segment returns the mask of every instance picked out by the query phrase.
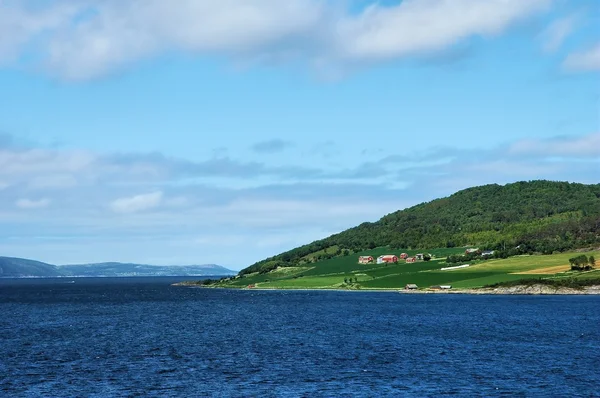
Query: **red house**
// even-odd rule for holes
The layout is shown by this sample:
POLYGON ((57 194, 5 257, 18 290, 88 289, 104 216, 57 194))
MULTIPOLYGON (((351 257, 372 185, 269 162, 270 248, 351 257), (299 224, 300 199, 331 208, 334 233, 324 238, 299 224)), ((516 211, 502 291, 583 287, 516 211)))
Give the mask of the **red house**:
POLYGON ((409 257, 407 258, 406 259, 406 263, 414 263, 416 262, 416 258, 414 257, 409 257))
POLYGON ((406 253, 402 253, 400 256, 400 258, 405 260, 406 259, 408 258, 408 254, 406 253))
POLYGON ((387 263, 397 263, 398 261, 398 257, 394 255, 384 255, 379 257, 378 256, 377 262, 378 264, 387 263))
POLYGON ((374 260, 375 259, 371 256, 360 256, 358 262, 361 264, 368 264, 373 262, 374 260))

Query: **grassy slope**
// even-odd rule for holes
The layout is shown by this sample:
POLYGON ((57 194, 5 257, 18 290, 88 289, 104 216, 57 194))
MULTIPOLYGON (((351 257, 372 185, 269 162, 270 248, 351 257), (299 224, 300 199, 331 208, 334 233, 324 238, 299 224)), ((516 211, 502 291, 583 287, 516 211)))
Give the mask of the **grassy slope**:
MULTIPOLYGON (((379 248, 343 257, 330 259, 316 264, 312 267, 304 267, 293 273, 288 270, 246 276, 223 285, 231 287, 243 287, 254 284, 261 288, 332 288, 391 289, 401 288, 409 283, 414 283, 421 287, 443 284, 450 284, 456 288, 466 288, 479 287, 499 282, 536 278, 549 278, 571 276, 581 278, 600 277, 600 271, 585 273, 566 272, 551 274, 545 274, 547 268, 568 265, 568 259, 574 256, 574 253, 564 253, 551 255, 521 256, 504 259, 497 259, 474 263, 468 268, 442 272, 440 268, 448 266, 443 260, 443 256, 464 251, 464 248, 430 250, 429 252, 437 256, 433 261, 408 264, 402 261, 395 265, 357 264, 358 255, 370 255, 374 257, 388 253, 400 254, 400 250, 391 251, 387 248, 379 248), (344 278, 357 278, 358 282, 350 286, 344 284, 344 278), (516 273, 540 270, 540 274, 530 273, 526 275, 516 273)), ((584 253, 600 259, 600 251, 584 253)), ((408 251, 411 256, 418 251, 408 251)))

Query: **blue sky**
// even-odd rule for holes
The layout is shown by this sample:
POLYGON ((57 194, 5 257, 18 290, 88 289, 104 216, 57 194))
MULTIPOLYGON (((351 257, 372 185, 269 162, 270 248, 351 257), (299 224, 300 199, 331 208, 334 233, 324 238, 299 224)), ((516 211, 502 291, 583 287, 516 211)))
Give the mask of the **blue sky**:
POLYGON ((407 0, 403 1, 251 0, 172 0, 103 0, 0 0, 0 255, 27 257, 58 264, 86 262, 123 261, 162 264, 197 264, 214 262, 237 270, 255 261, 397 210, 475 185, 541 179, 599 183, 600 164, 600 4, 594 0, 407 0))

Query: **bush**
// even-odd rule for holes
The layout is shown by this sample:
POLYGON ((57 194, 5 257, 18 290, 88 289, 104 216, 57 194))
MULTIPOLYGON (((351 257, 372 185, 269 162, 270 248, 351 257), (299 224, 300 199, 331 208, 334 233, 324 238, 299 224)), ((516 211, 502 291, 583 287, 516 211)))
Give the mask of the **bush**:
POLYGON ((595 264, 595 260, 593 256, 589 258, 585 255, 580 255, 569 259, 571 266, 571 270, 578 271, 591 270, 595 264))

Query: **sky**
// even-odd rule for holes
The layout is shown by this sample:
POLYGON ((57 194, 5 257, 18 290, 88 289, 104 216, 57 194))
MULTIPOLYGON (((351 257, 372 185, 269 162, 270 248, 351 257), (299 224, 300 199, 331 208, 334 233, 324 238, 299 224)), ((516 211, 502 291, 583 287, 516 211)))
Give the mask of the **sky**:
POLYGON ((214 263, 238 270, 259 260, 418 203, 442 197, 471 186, 539 179, 600 184, 600 3, 596 0, 219 0, 0 0, 0 255, 29 258, 56 264, 114 261, 169 265, 214 263))

